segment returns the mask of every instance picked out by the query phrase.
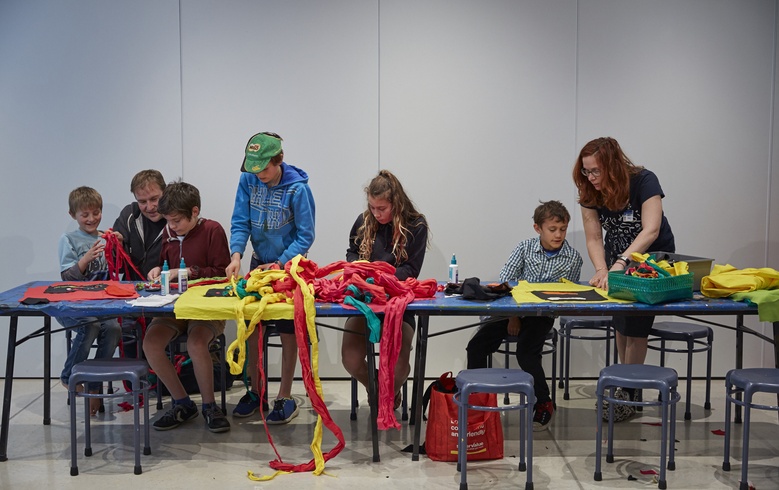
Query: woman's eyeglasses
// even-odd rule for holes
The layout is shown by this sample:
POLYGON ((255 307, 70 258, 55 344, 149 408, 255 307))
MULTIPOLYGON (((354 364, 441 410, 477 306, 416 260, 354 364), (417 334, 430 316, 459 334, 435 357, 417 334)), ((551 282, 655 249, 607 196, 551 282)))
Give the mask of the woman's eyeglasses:
POLYGON ((591 175, 595 177, 596 177, 600 176, 601 172, 600 168, 596 168, 589 170, 585 168, 581 168, 581 172, 583 176, 588 177, 591 175))

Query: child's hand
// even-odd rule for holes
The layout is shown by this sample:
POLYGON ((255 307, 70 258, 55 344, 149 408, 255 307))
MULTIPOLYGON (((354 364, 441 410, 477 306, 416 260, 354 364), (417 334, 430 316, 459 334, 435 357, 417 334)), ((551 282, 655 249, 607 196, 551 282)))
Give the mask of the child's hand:
POLYGON ((161 269, 159 266, 150 270, 147 276, 148 281, 152 283, 157 282, 159 282, 161 274, 161 269))
POLYGON ((239 274, 240 272, 240 268, 241 264, 240 260, 240 254, 237 253, 232 256, 230 264, 225 268, 226 276, 229 280, 235 277, 237 279, 241 277, 239 274))

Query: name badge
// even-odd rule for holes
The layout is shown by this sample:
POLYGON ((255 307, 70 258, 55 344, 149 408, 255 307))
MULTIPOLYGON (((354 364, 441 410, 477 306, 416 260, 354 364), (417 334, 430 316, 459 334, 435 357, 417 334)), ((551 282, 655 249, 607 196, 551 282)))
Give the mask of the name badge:
POLYGON ((622 221, 625 222, 633 222, 634 220, 633 210, 627 210, 623 213, 622 217, 622 221))

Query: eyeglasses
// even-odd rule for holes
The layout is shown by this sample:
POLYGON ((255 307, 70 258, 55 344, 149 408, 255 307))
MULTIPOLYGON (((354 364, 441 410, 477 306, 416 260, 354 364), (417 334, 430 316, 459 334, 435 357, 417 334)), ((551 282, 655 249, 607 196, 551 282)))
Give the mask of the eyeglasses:
POLYGON ((588 177, 591 175, 595 177, 599 177, 602 171, 598 168, 596 168, 589 170, 585 168, 581 168, 581 172, 583 176, 588 177))

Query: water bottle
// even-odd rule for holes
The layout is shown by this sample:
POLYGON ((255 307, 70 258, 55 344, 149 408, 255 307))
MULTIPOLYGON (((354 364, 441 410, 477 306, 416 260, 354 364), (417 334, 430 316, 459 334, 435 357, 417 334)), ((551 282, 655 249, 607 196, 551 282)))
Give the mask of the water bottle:
POLYGON ((449 267, 449 272, 448 283, 459 283, 459 273, 458 266, 455 254, 453 254, 451 260, 449 267))
POLYGON ((162 269, 160 277, 161 293, 163 295, 170 295, 170 273, 168 263, 165 259, 162 269))
POLYGON ((180 261, 180 264, 178 272, 178 279, 179 293, 182 294, 187 290, 188 286, 188 274, 187 269, 183 256, 180 261))

